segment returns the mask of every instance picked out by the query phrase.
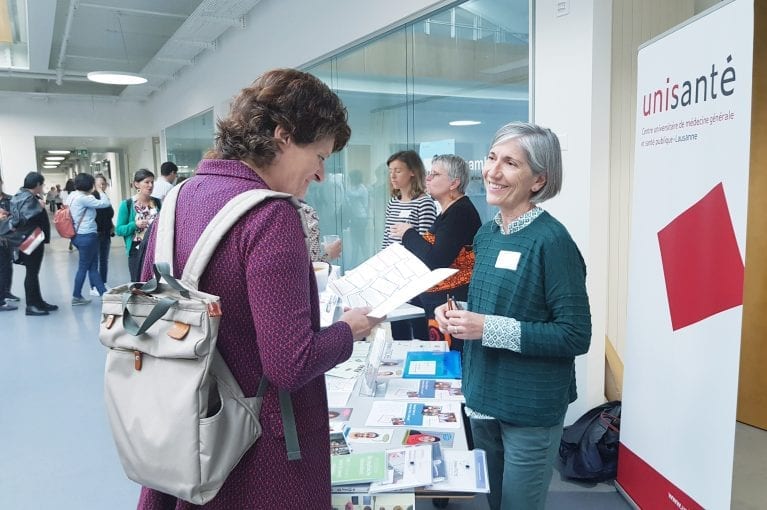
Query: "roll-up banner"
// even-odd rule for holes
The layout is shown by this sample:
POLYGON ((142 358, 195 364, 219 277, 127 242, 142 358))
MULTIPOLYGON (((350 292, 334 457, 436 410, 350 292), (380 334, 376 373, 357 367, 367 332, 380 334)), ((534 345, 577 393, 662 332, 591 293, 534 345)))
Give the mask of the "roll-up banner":
POLYGON ((753 39, 753 0, 736 0, 721 4, 639 48, 638 59, 636 136, 630 249, 628 313, 618 485, 641 509, 725 509, 730 507, 741 330, 749 162, 753 39))

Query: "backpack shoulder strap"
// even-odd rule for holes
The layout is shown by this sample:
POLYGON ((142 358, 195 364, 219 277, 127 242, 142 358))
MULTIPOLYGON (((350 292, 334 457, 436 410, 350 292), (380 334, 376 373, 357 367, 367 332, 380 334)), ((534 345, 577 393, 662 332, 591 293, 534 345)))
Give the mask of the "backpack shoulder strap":
POLYGON ((270 198, 281 198, 293 200, 289 194, 265 189, 253 189, 240 194, 231 199, 212 219, 203 232, 192 250, 183 272, 182 279, 186 284, 198 289, 199 281, 220 241, 240 218, 255 206, 264 200, 270 198))
POLYGON ((173 261, 175 238, 175 222, 176 204, 179 192, 183 186, 189 180, 185 180, 172 188, 165 197, 164 204, 156 221, 158 230, 155 243, 155 264, 160 263, 167 264, 170 276, 174 274, 172 265, 173 261))
MULTIPOLYGON (((264 189, 255 189, 240 194, 231 199, 214 217, 207 226, 196 243, 187 261, 182 277, 184 284, 195 289, 199 287, 199 281, 220 241, 240 218, 258 204, 266 199, 275 198, 289 199, 296 209, 300 209, 298 203, 290 194, 264 189)), ((300 460, 301 456, 297 433, 291 396, 289 392, 278 388, 278 395, 285 439, 287 456, 289 460, 300 460)), ((267 377, 262 377, 257 395, 261 397, 265 394, 268 383, 267 377)), ((165 209, 171 208, 166 195, 165 209)), ((167 213, 163 212, 161 217, 167 213)))

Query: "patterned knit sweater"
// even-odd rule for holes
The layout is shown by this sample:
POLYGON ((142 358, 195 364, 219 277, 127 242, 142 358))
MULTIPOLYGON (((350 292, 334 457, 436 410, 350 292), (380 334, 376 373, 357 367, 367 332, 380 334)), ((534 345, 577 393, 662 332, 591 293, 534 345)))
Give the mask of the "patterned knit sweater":
POLYGON ((469 290, 468 310, 482 314, 513 318, 519 321, 520 339, 518 351, 489 347, 478 341, 464 342, 463 385, 467 408, 517 426, 554 426, 562 419, 568 406, 576 397, 574 357, 588 351, 591 334, 590 309, 585 285, 586 269, 580 252, 564 226, 546 212, 542 212, 530 223, 505 235, 493 220, 480 228, 473 242, 476 259, 469 290), (497 264, 500 251, 513 252, 506 260, 514 260, 519 255, 518 264, 497 264))

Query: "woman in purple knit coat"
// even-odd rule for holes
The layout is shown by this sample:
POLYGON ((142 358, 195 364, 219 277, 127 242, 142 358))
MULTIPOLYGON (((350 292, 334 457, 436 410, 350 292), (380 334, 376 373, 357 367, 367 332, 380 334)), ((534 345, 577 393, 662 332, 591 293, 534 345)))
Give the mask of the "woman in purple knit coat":
MULTIPOLYGON (((264 433, 236 466, 217 495, 203 508, 229 510, 293 508, 331 509, 328 408, 323 373, 351 356, 353 341, 365 338, 377 321, 366 317, 367 309, 353 309, 344 313, 338 322, 320 332, 317 284, 309 260, 299 213, 287 199, 272 199, 259 204, 238 222, 220 244, 200 282, 200 290, 220 296, 223 313, 218 339, 218 348, 246 396, 255 396, 262 374, 272 383, 265 397, 260 417, 264 433), (291 391, 302 458, 297 461, 288 461, 276 388, 291 391)), ((315 76, 295 70, 283 69, 267 72, 234 99, 229 116, 219 121, 215 145, 200 164, 194 177, 181 189, 177 207, 173 266, 180 277, 192 248, 209 221, 236 194, 262 187, 302 197, 311 181, 324 180, 324 160, 344 147, 350 136, 346 112, 338 97, 315 76)), ((188 509, 194 505, 143 487, 137 508, 149 510, 188 509)), ((151 236, 143 271, 144 280, 151 275, 155 238, 151 236)))

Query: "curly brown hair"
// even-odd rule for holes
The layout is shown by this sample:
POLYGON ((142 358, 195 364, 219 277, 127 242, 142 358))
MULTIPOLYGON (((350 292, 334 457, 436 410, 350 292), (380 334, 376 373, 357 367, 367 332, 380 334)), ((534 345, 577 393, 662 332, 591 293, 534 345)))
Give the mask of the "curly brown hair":
POLYGON ((248 87, 242 90, 232 103, 228 117, 218 120, 214 148, 204 157, 209 158, 247 161, 258 167, 268 166, 276 157, 277 145, 274 135, 277 126, 281 126, 298 145, 306 145, 327 137, 334 138, 333 153, 342 150, 350 138, 351 130, 347 121, 347 111, 338 97, 328 86, 311 74, 293 69, 276 69, 267 72, 259 77, 248 87))

